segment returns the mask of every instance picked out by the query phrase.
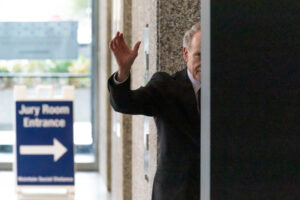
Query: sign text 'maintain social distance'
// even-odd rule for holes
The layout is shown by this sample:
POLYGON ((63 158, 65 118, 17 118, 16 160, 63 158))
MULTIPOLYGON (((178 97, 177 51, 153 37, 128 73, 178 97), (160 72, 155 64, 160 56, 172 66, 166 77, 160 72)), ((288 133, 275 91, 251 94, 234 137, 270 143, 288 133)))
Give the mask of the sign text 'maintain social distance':
POLYGON ((18 114, 21 115, 29 115, 23 118, 23 127, 26 128, 64 128, 66 127, 66 123, 65 119, 59 118, 54 118, 40 119, 39 117, 41 113, 43 116, 50 115, 54 116, 57 115, 66 115, 70 114, 70 107, 68 106, 49 106, 51 105, 45 103, 40 106, 27 106, 23 104, 21 106, 20 110, 18 110, 18 114), (29 118, 30 114, 34 116, 34 118, 29 118))

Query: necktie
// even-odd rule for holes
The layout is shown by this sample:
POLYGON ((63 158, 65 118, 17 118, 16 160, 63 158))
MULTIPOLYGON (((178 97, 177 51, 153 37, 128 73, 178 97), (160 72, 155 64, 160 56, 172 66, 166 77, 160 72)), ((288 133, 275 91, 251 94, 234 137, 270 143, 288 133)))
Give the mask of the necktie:
POLYGON ((201 103, 201 90, 200 88, 197 92, 197 99, 198 111, 200 115, 200 110, 201 106, 200 101, 201 103))

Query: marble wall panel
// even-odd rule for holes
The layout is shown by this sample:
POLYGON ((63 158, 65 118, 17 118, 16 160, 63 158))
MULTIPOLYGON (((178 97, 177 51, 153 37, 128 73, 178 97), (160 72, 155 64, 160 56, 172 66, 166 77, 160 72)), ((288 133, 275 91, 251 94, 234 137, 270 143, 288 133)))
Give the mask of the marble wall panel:
POLYGON ((185 32, 187 30, 196 22, 200 22, 200 0, 161 0, 158 3, 157 13, 158 35, 157 45, 158 50, 157 53, 159 70, 171 73, 175 72, 186 67, 182 55, 182 39, 185 32))

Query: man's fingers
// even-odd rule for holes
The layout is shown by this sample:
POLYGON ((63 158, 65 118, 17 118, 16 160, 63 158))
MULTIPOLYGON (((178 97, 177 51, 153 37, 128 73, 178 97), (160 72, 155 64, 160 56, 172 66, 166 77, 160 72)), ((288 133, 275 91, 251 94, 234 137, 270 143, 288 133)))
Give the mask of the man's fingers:
POLYGON ((118 49, 123 49, 125 44, 122 36, 123 34, 119 32, 118 32, 115 39, 115 47, 118 49))
POLYGON ((124 46, 125 45, 126 45, 124 40, 123 33, 121 33, 120 36, 120 40, 124 46))
POLYGON ((119 37, 119 40, 120 48, 125 51, 129 51, 130 50, 126 44, 124 40, 123 33, 121 33, 119 37))
POLYGON ((115 43, 118 48, 120 47, 120 40, 119 36, 115 39, 115 43))
POLYGON ((115 36, 112 40, 116 40, 117 36, 118 38, 118 33, 120 32, 117 32, 115 36))
POLYGON ((135 45, 133 50, 137 55, 139 47, 141 43, 141 41, 138 41, 135 45))
POLYGON ((110 49, 114 52, 112 53, 117 53, 119 49, 118 48, 116 44, 116 40, 112 40, 110 43, 110 49))
POLYGON ((123 38, 123 34, 121 32, 118 38, 120 45, 123 45, 124 39, 123 38))
POLYGON ((110 47, 112 50, 116 50, 116 40, 119 34, 119 32, 117 32, 115 36, 110 42, 110 47))
POLYGON ((141 41, 138 41, 135 45, 133 49, 134 50, 130 50, 126 44, 124 40, 124 38, 123 33, 117 32, 115 36, 111 41, 110 43, 110 47, 113 52, 120 51, 124 53, 127 52, 131 52, 137 55, 138 53, 139 48, 141 43, 141 41))

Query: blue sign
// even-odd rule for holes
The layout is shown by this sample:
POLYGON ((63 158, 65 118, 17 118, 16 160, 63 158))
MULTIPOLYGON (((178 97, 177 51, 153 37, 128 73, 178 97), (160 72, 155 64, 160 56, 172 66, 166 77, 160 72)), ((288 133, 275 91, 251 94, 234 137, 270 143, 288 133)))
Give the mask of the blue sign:
POLYGON ((0 59, 6 59, 4 60, 15 59, 77 59, 78 55, 78 47, 77 36, 78 22, 72 21, 60 21, 56 22, 0 22, 0 59))
POLYGON ((24 185, 74 185, 74 161, 73 138, 73 101, 16 101, 16 145, 17 167, 17 183, 19 186, 24 185))

